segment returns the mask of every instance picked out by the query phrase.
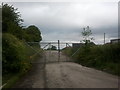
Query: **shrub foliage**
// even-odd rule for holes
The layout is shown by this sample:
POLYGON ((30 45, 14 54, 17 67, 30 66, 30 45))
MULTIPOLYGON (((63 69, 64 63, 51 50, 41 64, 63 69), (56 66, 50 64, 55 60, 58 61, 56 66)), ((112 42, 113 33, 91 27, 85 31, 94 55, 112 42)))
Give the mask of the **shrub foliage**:
MULTIPOLYGON (((94 68, 109 72, 110 73, 118 75, 120 75, 119 64, 120 66, 120 44, 116 43, 116 44, 98 45, 88 46, 84 46, 80 48, 78 52, 73 56, 73 58, 75 62, 85 66, 91 67, 95 67, 94 68)), ((64 54, 65 53, 70 56, 78 49, 75 48, 67 48, 64 50, 64 54)))
POLYGON ((3 60, 2 58, 3 62, 2 60, 3 65, 3 69, 4 71, 2 72, 6 73, 11 72, 15 72, 24 71, 29 68, 30 64, 29 62, 26 54, 27 54, 26 48, 25 44, 14 36, 10 34, 6 33, 4 33, 3 36, 2 41, 3 39, 3 44, 2 42, 3 46, 2 54, 3 60))
POLYGON ((27 27, 29 28, 23 28, 22 24, 21 24, 23 21, 20 16, 20 13, 16 11, 18 10, 16 9, 11 5, 11 6, 7 4, 2 4, 2 24, 3 28, 2 29, 3 33, 2 40, 3 40, 2 47, 2 56, 3 60, 2 58, 3 70, 3 74, 11 73, 16 72, 20 72, 20 71, 24 72, 28 70, 30 66, 30 59, 29 57, 34 54, 36 53, 30 48, 29 49, 25 42, 38 42, 42 40, 41 33, 39 29, 36 26, 32 25, 27 27))

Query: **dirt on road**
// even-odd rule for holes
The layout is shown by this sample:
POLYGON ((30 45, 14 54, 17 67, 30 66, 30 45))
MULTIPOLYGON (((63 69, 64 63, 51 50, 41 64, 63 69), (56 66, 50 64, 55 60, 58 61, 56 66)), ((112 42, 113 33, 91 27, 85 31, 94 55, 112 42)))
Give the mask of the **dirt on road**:
POLYGON ((60 57, 61 58, 57 57, 59 56, 57 51, 45 51, 45 56, 41 59, 36 62, 33 67, 31 71, 24 77, 18 82, 17 83, 15 87, 24 88, 118 88, 118 77, 114 75, 109 74, 101 71, 86 67, 80 65, 72 62, 66 62, 64 61, 69 61, 70 59, 62 54, 61 52, 60 57), (41 61, 45 61, 47 63, 45 67, 46 68, 42 68, 40 63, 41 61), (59 60, 59 63, 58 61, 59 60))

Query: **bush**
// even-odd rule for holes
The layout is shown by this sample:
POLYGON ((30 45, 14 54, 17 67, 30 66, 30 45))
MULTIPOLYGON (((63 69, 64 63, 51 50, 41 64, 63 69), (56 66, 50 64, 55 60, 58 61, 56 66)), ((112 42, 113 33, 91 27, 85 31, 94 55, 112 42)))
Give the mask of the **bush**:
POLYGON ((118 74, 118 63, 120 63, 120 61, 118 60, 120 57, 120 51, 119 53, 120 49, 119 44, 110 44, 106 45, 98 45, 91 47, 87 48, 90 50, 85 51, 85 48, 81 48, 84 50, 80 50, 79 53, 78 57, 77 58, 77 62, 82 64, 86 66, 94 67, 98 69, 106 71, 114 74, 118 74))
MULTIPOLYGON (((92 67, 97 68, 95 69, 99 69, 105 71, 106 71, 113 74, 120 75, 120 70, 118 69, 120 61, 119 58, 120 60, 120 44, 116 43, 118 44, 113 44, 101 45, 85 46, 80 48, 80 51, 79 49, 78 53, 75 54, 73 58, 75 61, 75 62, 85 66, 92 67)), ((68 53, 65 55, 67 55, 71 54, 71 51, 70 49, 63 52, 68 53)), ((73 47, 72 49, 74 49, 74 50, 72 50, 72 52, 73 54, 75 50, 75 49, 73 47)))
POLYGON ((2 50, 2 59, 3 57, 2 61, 3 69, 3 74, 6 73, 12 72, 11 73, 15 72, 26 71, 30 66, 30 64, 26 55, 27 51, 26 52, 25 44, 14 36, 10 34, 6 33, 4 33, 3 36, 2 41, 3 39, 2 47, 3 45, 2 50))

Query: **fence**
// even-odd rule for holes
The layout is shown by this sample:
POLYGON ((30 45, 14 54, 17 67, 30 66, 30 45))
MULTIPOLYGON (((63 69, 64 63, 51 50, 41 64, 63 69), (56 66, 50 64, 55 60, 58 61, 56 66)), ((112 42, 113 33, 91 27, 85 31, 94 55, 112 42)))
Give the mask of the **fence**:
MULTIPOLYGON (((27 42, 28 47, 29 47, 35 51, 37 55, 38 54, 42 54, 42 59, 38 61, 40 62, 35 62, 38 63, 43 63, 45 65, 47 63, 51 63, 64 62, 68 62, 72 61, 71 58, 63 54, 62 51, 63 48, 68 48, 72 47, 71 44, 72 46, 72 42, 62 42, 59 40, 57 41, 53 41, 39 42, 41 43, 37 42, 27 42), (38 47, 41 47, 43 51, 43 53, 39 52, 40 51, 35 49, 29 44, 33 44, 31 45, 35 44, 39 44, 40 46, 38 47)), ((73 53, 71 57, 75 55, 79 50, 79 49, 73 53)))

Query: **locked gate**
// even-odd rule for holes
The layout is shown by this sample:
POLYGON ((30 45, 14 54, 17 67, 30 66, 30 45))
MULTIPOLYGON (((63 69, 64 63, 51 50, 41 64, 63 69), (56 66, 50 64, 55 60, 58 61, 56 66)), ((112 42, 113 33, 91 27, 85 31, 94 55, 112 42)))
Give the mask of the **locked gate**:
MULTIPOLYGON (((40 65, 40 63, 44 65, 44 67, 46 63, 51 63, 66 62, 70 62, 73 60, 71 58, 66 55, 64 55, 64 53, 62 51, 63 48, 71 48, 72 42, 62 42, 60 40, 56 41, 46 41, 42 42, 44 41, 40 42, 28 42, 26 43, 27 45, 28 46, 35 51, 35 54, 33 55, 38 54, 42 55, 42 57, 38 58, 42 60, 38 60, 37 62, 32 61, 32 63, 37 63, 35 64, 39 63, 40 65), (39 44, 39 48, 40 48, 44 51, 42 53, 38 50, 37 50, 32 47, 31 48, 31 43, 32 45, 39 44), (53 47, 55 48, 52 48, 53 47)), ((29 57, 32 58, 32 56, 29 57)))
POLYGON ((60 42, 59 40, 57 41, 52 42, 54 41, 51 42, 50 41, 48 42, 40 42, 41 48, 44 50, 46 59, 45 58, 47 64, 48 63, 52 63, 63 62, 70 61, 70 60, 67 56, 63 54, 61 50, 62 50, 62 47, 60 46, 64 45, 65 47, 63 48, 67 47, 71 47, 68 43, 64 42, 60 42), (55 49, 51 47, 56 47, 56 49, 55 49))

